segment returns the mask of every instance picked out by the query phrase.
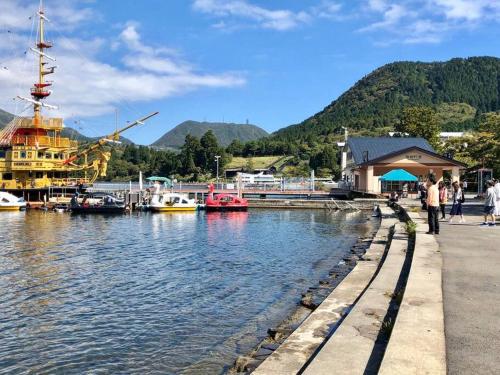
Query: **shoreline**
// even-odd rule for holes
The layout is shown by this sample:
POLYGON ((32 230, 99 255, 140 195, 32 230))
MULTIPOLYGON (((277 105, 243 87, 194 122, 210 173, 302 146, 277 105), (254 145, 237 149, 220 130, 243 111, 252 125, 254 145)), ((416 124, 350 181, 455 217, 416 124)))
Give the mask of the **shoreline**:
POLYGON ((266 337, 263 339, 248 352, 238 356, 232 364, 226 367, 225 373, 234 374, 247 374, 252 372, 278 348, 314 311, 335 289, 354 268, 366 252, 372 243, 380 227, 381 221, 381 217, 371 217, 366 214, 366 220, 374 223, 368 234, 364 236, 359 236, 355 243, 348 249, 343 252, 342 260, 335 265, 328 271, 328 275, 322 277, 316 285, 309 287, 306 291, 301 294, 300 300, 291 311, 290 313, 285 316, 277 326, 268 328, 266 337))

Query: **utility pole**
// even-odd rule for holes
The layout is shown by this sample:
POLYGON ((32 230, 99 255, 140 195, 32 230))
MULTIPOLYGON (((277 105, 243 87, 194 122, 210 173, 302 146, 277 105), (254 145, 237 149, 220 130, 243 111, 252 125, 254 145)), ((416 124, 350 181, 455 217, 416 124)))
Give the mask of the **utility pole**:
POLYGON ((216 165, 216 181, 217 187, 218 189, 219 181, 219 160, 221 157, 220 155, 216 155, 215 157, 216 165))

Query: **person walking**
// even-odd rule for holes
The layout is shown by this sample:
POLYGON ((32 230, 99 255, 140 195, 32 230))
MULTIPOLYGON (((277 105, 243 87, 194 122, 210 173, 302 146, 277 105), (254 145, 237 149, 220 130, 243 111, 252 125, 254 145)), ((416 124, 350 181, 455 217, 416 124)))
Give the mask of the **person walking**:
POLYGON ((444 182, 440 181, 438 185, 439 195, 439 203, 441 214, 441 219, 446 219, 445 210, 446 205, 447 203, 448 195, 448 191, 444 182))
POLYGON ((452 185, 452 207, 450 213, 450 218, 449 222, 451 225, 455 216, 460 216, 460 224, 465 222, 462 211, 462 205, 465 200, 464 197, 464 192, 460 186, 458 182, 454 181, 452 185))
POLYGON ((426 202, 428 214, 428 223, 429 229, 427 234, 434 234, 438 235, 440 230, 439 225, 439 221, 438 217, 439 213, 439 191, 436 185, 436 180, 434 176, 430 175, 427 180, 426 184, 427 188, 427 197, 426 202))
POLYGON ((496 196, 494 185, 493 181, 488 181, 484 206, 484 222, 479 225, 483 227, 490 226, 496 226, 495 217, 495 206, 497 197, 496 196), (491 218, 491 222, 488 221, 488 218, 491 218))
POLYGON ((496 184, 495 182, 494 188, 496 196, 495 213, 496 216, 500 216, 500 179, 496 179, 496 184))

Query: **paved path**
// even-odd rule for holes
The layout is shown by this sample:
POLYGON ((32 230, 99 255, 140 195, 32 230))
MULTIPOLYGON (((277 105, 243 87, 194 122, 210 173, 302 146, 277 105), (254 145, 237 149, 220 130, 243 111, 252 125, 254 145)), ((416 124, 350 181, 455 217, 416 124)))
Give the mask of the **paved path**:
POLYGON ((482 220, 481 214, 482 206, 465 206, 466 224, 450 224, 441 221, 441 234, 436 236, 443 254, 443 288, 447 361, 449 374, 500 374, 500 226, 483 228, 477 226, 482 220))

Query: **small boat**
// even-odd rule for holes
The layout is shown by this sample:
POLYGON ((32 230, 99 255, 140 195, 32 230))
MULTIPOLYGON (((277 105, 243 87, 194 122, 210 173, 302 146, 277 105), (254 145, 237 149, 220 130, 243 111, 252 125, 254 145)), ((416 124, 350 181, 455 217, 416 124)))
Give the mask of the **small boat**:
POLYGON ((0 192, 0 211, 17 211, 22 210, 26 208, 26 203, 23 198, 19 198, 16 196, 12 194, 5 192, 0 192))
POLYGON ((205 203, 205 209, 208 211, 246 211, 248 208, 248 201, 235 195, 229 194, 219 194, 214 196, 210 194, 205 203))
POLYGON ((190 199, 186 196, 181 194, 169 192, 163 193, 155 193, 152 198, 150 206, 150 209, 157 212, 169 212, 192 211, 197 211, 198 205, 194 199, 190 199))
POLYGON ((107 193, 96 192, 94 193, 78 193, 71 199, 70 206, 71 212, 76 213, 91 213, 112 214, 125 212, 126 208, 124 200, 117 197, 117 196, 107 193))
POLYGON ((57 204, 52 208, 54 212, 61 213, 67 212, 69 209, 70 208, 66 205, 62 204, 57 204))

